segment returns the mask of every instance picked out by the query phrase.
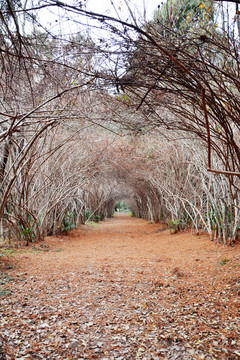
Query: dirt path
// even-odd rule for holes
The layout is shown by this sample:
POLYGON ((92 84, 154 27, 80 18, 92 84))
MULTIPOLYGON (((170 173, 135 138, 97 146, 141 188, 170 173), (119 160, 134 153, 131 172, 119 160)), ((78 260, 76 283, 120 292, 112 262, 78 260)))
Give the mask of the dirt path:
POLYGON ((1 297, 0 330, 0 359, 70 359, 123 359, 240 359, 240 316, 239 312, 240 286, 240 247, 228 248, 211 243, 206 236, 193 237, 189 233, 170 235, 168 230, 162 231, 160 225, 122 215, 101 223, 81 227, 67 236, 47 239, 33 248, 20 250, 10 260, 16 266, 7 273, 13 280, 3 282, 3 289, 13 291, 7 296, 1 297))

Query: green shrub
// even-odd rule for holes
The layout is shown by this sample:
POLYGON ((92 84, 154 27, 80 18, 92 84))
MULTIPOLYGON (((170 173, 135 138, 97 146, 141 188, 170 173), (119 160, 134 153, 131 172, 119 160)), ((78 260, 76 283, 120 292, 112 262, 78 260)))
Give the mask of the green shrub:
POLYGON ((90 210, 89 208, 85 209, 84 214, 84 215, 86 219, 87 220, 88 220, 91 214, 90 210))
POLYGON ((182 220, 168 220, 168 228, 170 229, 170 233, 174 233, 174 234, 178 232, 183 228, 183 224, 182 220))
POLYGON ((30 227, 25 228, 21 226, 20 225, 21 232, 24 236, 25 237, 31 235, 31 234, 33 230, 33 228, 28 228, 30 227))
POLYGON ((93 218, 94 223, 95 222, 98 222, 102 220, 101 215, 95 215, 93 218))
POLYGON ((75 226, 74 221, 74 217, 73 213, 71 213, 67 212, 64 217, 63 219, 62 226, 62 232, 66 232, 67 233, 72 230, 75 226))

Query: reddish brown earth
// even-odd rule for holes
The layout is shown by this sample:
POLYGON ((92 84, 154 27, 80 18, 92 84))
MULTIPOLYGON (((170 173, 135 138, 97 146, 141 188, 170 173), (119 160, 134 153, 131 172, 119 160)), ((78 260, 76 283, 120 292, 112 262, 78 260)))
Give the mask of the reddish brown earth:
POLYGON ((115 218, 97 224, 82 226, 67 236, 47 238, 42 244, 35 244, 35 248, 27 248, 19 250, 2 263, 2 267, 10 262, 13 266, 11 270, 2 269, 11 279, 2 277, 2 290, 9 294, 1 297, 0 330, 0 359, 73 359, 143 359, 240 359, 240 314, 239 310, 240 288, 240 249, 239 244, 233 248, 211 243, 206 235, 194 236, 188 233, 169 234, 169 230, 162 230, 160 225, 118 214, 115 218))

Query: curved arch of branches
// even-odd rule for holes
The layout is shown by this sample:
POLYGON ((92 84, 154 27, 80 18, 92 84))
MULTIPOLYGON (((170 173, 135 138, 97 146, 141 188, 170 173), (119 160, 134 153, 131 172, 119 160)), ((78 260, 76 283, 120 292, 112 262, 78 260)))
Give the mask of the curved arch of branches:
POLYGON ((1 8, 0 55, 1 60, 0 101, 0 191, 1 197, 0 210, 2 237, 19 243, 23 240, 28 243, 61 231, 68 231, 79 223, 83 223, 91 219, 111 216, 116 202, 126 197, 135 215, 154 221, 168 221, 174 230, 190 226, 194 232, 208 231, 212 239, 232 243, 238 235, 239 221, 239 185, 240 163, 239 132, 239 43, 234 34, 223 32, 213 26, 192 28, 191 32, 180 34, 176 30, 156 21, 139 24, 134 14, 130 12, 131 21, 91 12, 85 8, 58 1, 40 1, 37 7, 22 8, 9 2, 8 8, 1 8), (90 25, 98 31, 92 38, 89 31, 67 35, 51 32, 48 27, 39 24, 41 11, 47 8, 59 8, 62 12, 62 17, 72 15, 74 29, 78 25, 84 30, 90 25), (33 29, 29 32, 27 24, 33 29))

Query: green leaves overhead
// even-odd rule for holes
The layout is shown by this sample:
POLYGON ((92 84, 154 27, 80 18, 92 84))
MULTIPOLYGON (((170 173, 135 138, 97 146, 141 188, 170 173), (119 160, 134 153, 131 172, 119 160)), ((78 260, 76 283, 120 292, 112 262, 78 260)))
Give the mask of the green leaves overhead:
POLYGON ((154 21, 159 22, 176 31, 184 32, 189 30, 194 27, 205 26, 213 22, 214 18, 214 6, 212 0, 203 1, 195 0, 169 0, 161 6, 154 14, 154 21))

